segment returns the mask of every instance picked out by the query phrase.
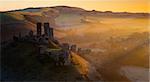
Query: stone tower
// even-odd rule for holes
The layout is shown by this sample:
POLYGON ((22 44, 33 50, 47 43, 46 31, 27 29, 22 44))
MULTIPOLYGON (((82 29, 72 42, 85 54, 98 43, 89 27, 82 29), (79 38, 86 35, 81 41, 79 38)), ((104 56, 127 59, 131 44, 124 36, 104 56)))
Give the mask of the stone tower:
POLYGON ((37 36, 41 36, 42 28, 42 23, 37 23, 37 36))
POLYGON ((52 29, 49 25, 49 23, 44 23, 44 31, 45 35, 46 35, 51 39, 53 39, 53 35, 54 37, 53 32, 53 27, 52 29))
POLYGON ((71 45, 71 49, 70 50, 74 52, 78 51, 77 50, 77 46, 75 45, 71 45))

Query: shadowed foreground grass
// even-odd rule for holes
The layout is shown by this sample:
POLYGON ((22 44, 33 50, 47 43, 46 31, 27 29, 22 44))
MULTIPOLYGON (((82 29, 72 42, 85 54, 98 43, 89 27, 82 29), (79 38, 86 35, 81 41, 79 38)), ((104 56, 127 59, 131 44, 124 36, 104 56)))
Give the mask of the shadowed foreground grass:
POLYGON ((7 47, 2 49, 2 53, 1 57, 2 61, 2 72, 1 70, 2 78, 0 78, 4 81, 59 81, 70 81, 83 80, 83 79, 77 70, 72 66, 57 67, 53 65, 52 59, 46 55, 43 56, 39 58, 38 55, 36 45, 34 45, 30 43, 15 43, 17 44, 12 47, 13 46, 9 46, 7 47))

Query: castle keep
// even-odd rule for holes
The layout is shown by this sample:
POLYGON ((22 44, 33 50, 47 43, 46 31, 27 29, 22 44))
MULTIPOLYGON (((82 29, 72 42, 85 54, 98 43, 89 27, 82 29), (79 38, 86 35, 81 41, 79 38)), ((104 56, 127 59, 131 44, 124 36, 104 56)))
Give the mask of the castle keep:
POLYGON ((39 22, 37 23, 36 24, 36 34, 34 35, 33 31, 29 31, 28 35, 24 36, 26 37, 21 37, 21 33, 19 33, 19 37, 14 37, 14 41, 20 41, 29 42, 35 44, 38 49, 37 48, 38 56, 39 58, 43 56, 47 56, 46 55, 50 57, 54 60, 55 65, 68 65, 72 62, 70 61, 71 57, 71 52, 77 53, 79 54, 83 54, 85 53, 86 55, 87 50, 84 50, 80 48, 78 50, 77 47, 75 44, 71 45, 68 43, 60 43, 56 38, 55 40, 54 33, 54 29, 51 27, 50 26, 48 22, 44 23, 39 22))

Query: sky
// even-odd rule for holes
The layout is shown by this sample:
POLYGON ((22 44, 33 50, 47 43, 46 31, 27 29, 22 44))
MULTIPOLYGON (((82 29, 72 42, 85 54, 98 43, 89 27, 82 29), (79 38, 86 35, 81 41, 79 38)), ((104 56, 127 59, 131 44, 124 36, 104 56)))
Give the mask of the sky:
POLYGON ((0 0, 0 11, 6 11, 10 10, 21 9, 31 7, 46 7, 63 5, 67 6, 78 7, 88 10, 106 11, 123 12, 149 12, 150 14, 150 8, 149 10, 150 5, 150 1, 148 0, 0 0))

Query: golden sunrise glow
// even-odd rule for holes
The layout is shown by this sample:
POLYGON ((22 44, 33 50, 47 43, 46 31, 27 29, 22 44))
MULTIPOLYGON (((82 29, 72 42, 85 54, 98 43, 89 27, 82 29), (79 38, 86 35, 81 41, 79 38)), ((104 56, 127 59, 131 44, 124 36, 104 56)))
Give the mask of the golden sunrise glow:
POLYGON ((61 5, 77 7, 83 8, 87 10, 91 10, 95 9, 93 10, 103 11, 107 11, 124 12, 150 12, 149 5, 149 0, 0 0, 0 11, 5 11, 10 10, 21 9, 31 7, 44 7, 57 6, 61 5))

